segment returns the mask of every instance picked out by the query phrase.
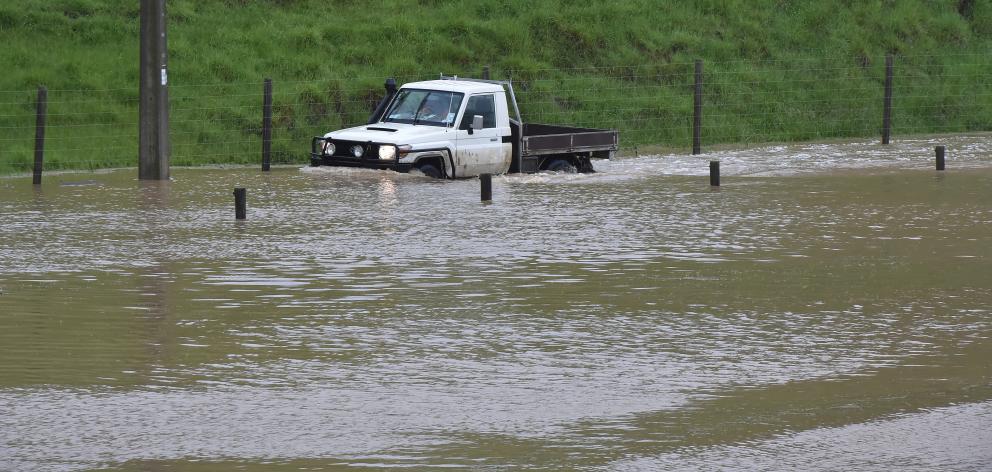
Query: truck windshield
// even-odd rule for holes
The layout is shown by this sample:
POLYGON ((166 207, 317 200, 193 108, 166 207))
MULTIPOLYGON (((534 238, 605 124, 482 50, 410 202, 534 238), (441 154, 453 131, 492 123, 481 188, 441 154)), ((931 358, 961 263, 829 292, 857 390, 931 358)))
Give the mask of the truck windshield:
POLYGON ((393 103, 385 115, 387 117, 382 121, 389 122, 420 124, 434 126, 452 126, 463 98, 463 93, 432 90, 412 89, 401 89, 393 103))

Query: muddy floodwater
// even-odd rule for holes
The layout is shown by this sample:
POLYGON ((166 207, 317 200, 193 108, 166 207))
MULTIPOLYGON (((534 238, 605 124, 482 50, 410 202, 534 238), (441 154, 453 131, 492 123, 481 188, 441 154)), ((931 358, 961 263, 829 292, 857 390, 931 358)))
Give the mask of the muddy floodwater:
POLYGON ((991 470, 992 462, 992 135, 901 139, 886 147, 869 141, 764 147, 694 156, 657 154, 597 163, 598 174, 494 177, 492 204, 479 202, 479 180, 445 181, 385 171, 284 167, 265 174, 254 168, 173 169, 172 182, 138 182, 136 169, 46 175, 42 187, 33 189, 30 177, 0 178, 0 471, 152 470, 187 471, 237 470, 264 471, 418 468, 486 470, 955 470, 991 470), (248 189, 248 220, 235 221, 232 192, 236 186, 248 189), (711 188, 707 176, 709 160, 721 160, 723 187, 711 188), (947 145, 947 171, 933 170, 934 145, 947 145))

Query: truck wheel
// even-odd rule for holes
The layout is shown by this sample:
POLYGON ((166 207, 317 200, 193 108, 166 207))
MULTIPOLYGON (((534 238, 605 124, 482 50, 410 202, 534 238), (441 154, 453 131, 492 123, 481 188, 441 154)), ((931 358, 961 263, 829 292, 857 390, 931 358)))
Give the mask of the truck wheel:
POLYGON ((577 169, 573 163, 567 159, 559 158, 554 159, 546 166, 546 170, 553 172, 572 173, 576 173, 577 169))
POLYGON ((417 169, 426 176, 434 178, 442 178, 443 175, 440 169, 434 165, 429 163, 425 163, 417 166, 417 169))
POLYGON ((591 160, 587 157, 583 158, 578 158, 578 172, 583 173, 594 173, 596 172, 592 164, 591 160))

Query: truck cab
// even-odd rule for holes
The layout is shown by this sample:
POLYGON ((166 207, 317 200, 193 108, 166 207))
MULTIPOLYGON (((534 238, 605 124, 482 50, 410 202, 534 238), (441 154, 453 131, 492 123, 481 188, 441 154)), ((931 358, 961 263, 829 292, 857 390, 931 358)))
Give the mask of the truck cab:
POLYGON ((562 139, 569 141, 562 149, 552 149, 542 155, 542 145, 527 134, 527 129, 547 131, 552 125, 528 125, 521 122, 511 82, 441 77, 437 80, 408 83, 397 89, 387 81, 385 97, 365 125, 334 131, 313 139, 311 149, 311 164, 389 169, 404 172, 415 170, 432 177, 453 179, 511 172, 533 172, 541 170, 573 171, 592 171, 590 157, 611 157, 616 148, 616 131, 610 131, 560 127, 552 129, 557 145, 565 144, 562 139), (570 135, 577 131, 610 134, 586 146, 574 146, 570 135))

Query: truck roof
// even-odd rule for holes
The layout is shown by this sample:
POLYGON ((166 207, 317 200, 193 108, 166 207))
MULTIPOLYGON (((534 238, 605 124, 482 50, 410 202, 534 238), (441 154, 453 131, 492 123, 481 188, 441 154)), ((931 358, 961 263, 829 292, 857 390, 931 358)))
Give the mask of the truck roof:
POLYGON ((431 80, 427 81, 413 82, 404 84, 401 88, 414 88, 438 90, 468 93, 481 93, 504 92, 502 85, 480 82, 461 80, 431 80))

